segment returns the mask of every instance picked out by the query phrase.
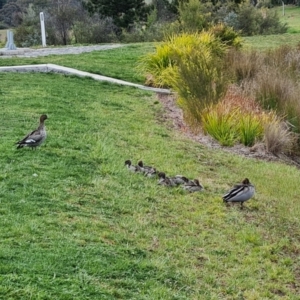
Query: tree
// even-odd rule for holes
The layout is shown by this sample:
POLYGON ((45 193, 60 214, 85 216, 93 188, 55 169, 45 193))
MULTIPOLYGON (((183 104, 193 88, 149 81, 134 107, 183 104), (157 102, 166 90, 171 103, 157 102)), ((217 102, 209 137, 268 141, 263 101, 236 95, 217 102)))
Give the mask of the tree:
POLYGON ((18 4, 14 2, 7 2, 0 11, 0 21, 1 21, 5 24, 10 27, 14 27, 19 25, 22 21, 22 11, 18 4))
POLYGON ((157 12, 157 20, 165 22, 166 21, 171 21, 175 19, 178 12, 177 9, 172 2, 170 2, 167 0, 152 0, 152 5, 157 12))
POLYGON ((6 0, 0 0, 0 9, 2 9, 2 7, 6 4, 6 0))
POLYGON ((70 41, 70 34, 73 26, 75 22, 81 19, 81 16, 84 11, 81 2, 78 0, 51 0, 51 6, 45 9, 46 17, 45 16, 47 32, 48 36, 53 44, 60 43, 67 45, 70 41))
POLYGON ((111 17, 114 21, 115 25, 120 29, 130 29, 130 26, 137 22, 142 21, 146 21, 148 9, 148 7, 143 0, 88 0, 86 5, 88 9, 91 13, 97 12, 101 15, 108 17, 111 17))

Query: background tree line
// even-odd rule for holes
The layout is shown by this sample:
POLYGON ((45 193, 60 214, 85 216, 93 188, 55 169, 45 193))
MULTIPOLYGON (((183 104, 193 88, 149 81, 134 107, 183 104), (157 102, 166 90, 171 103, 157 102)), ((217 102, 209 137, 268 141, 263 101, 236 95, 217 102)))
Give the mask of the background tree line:
MULTIPOLYGON (((39 13, 43 10, 45 17, 47 40, 47 44, 59 45, 57 44, 84 43, 127 42, 160 41, 168 34, 183 32, 196 32, 209 27, 213 24, 222 23, 232 27, 243 35, 270 34, 286 32, 286 25, 280 24, 278 16, 268 9, 274 5, 282 5, 276 0, 188 0, 153 0, 151 4, 146 4, 144 0, 36 0, 32 1, 24 0, 0 0, 0 29, 11 28, 15 29, 15 40, 18 46, 29 46, 41 44, 39 13)), ((295 0, 285 0, 286 4, 295 2, 295 0)))

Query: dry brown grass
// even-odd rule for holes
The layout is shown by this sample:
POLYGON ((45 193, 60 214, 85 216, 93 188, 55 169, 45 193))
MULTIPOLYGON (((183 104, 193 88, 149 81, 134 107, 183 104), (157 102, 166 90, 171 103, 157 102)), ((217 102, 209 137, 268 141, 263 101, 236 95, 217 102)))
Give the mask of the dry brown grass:
POLYGON ((7 30, 0 30, 0 43, 5 43, 6 42, 6 38, 7 30))
POLYGON ((267 151, 276 155, 281 153, 290 154, 294 151, 297 144, 298 138, 296 134, 292 132, 285 122, 273 122, 265 125, 264 138, 264 143, 267 151))
POLYGON ((262 109, 253 97, 247 96, 239 86, 235 85, 230 85, 222 101, 224 103, 227 110, 232 110, 238 108, 243 112, 248 113, 253 112, 257 112, 257 113, 262 111, 262 109))
MULTIPOLYGON (((255 99, 264 110, 273 110, 277 112, 278 116, 283 117, 293 125, 296 132, 300 132, 300 104, 299 100, 300 88, 299 80, 300 68, 300 49, 295 47, 283 46, 266 52, 250 51, 239 51, 233 50, 228 53, 227 62, 227 70, 229 75, 243 90, 246 96, 247 100, 242 106, 251 104, 250 98, 255 99)), ((243 102, 239 95, 238 100, 243 102)))
POLYGON ((230 70, 229 72, 234 81, 239 83, 245 80, 251 80, 256 76, 259 71, 263 61, 263 56, 259 52, 255 50, 247 51, 240 51, 233 48, 227 53, 226 64, 228 70, 230 70))

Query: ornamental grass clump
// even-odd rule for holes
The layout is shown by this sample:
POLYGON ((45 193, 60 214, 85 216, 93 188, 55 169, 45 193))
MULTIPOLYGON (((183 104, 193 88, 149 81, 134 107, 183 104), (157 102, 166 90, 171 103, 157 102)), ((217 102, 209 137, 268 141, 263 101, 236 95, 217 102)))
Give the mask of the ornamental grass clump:
POLYGON ((203 130, 217 140, 222 146, 232 146, 236 143, 240 142, 246 146, 253 146, 255 143, 263 140, 265 129, 268 124, 274 124, 279 123, 277 115, 274 111, 267 112, 263 110, 255 103, 254 99, 243 96, 237 87, 231 86, 223 100, 217 104, 211 106, 202 113, 201 118, 203 130))
POLYGON ((172 68, 174 64, 172 60, 170 55, 171 51, 170 45, 166 43, 166 44, 156 46, 156 53, 150 53, 144 56, 140 59, 138 67, 138 71, 146 74, 147 79, 146 84, 151 85, 157 87, 169 87, 165 79, 168 77, 164 74, 169 72, 167 71, 172 68))
MULTIPOLYGON (((193 42, 182 47, 177 47, 176 39, 171 40, 173 47, 172 58, 175 63, 172 76, 169 76, 169 83, 173 90, 177 93, 178 99, 178 103, 183 110, 186 122, 190 125, 192 129, 197 130, 201 123, 201 114, 204 109, 217 102, 222 98, 227 87, 227 81, 223 71, 223 57, 226 51, 226 46, 219 41, 213 34, 206 32, 192 35, 193 42)), ((182 35, 178 40, 181 42, 186 38, 182 35)))
POLYGON ((264 132, 264 143, 267 151, 276 155, 281 153, 290 154, 296 150, 297 145, 298 135, 291 131, 285 122, 277 120, 265 125, 264 132))
POLYGON ((156 47, 156 54, 149 54, 140 61, 140 69, 147 73, 151 85, 170 88, 176 93, 179 106, 182 108, 185 120, 194 131, 199 130, 202 119, 201 115, 204 110, 222 99, 227 89, 230 79, 225 70, 225 55, 230 45, 234 44, 238 47, 238 36, 234 34, 232 29, 227 30, 225 26, 216 26, 207 31, 203 31, 200 33, 183 33, 179 35, 172 35, 167 38, 165 43, 156 47))
POLYGON ((232 110, 228 110, 225 103, 223 102, 216 105, 212 106, 203 111, 201 115, 202 119, 202 128, 205 133, 208 134, 218 141, 222 146, 233 146, 236 142, 238 138, 238 132, 236 124, 236 114, 238 114, 238 109, 232 110))
POLYGON ((250 114, 241 114, 237 125, 238 129, 240 142, 246 146, 253 146, 256 140, 260 140, 262 138, 263 134, 264 127, 263 125, 263 121, 260 115, 257 115, 253 113, 248 113, 250 114))

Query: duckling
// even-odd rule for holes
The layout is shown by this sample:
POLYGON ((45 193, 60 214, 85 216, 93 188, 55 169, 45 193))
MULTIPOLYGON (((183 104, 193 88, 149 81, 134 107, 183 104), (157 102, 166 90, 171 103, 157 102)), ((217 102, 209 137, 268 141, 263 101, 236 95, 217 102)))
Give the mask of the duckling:
POLYGON ((125 166, 127 167, 129 171, 134 172, 139 172, 141 171, 139 166, 136 166, 132 165, 132 164, 131 160, 126 160, 125 162, 125 166))
POLYGON ((156 168, 154 168, 147 170, 144 174, 144 176, 152 178, 157 176, 158 172, 157 172, 156 168))
POLYGON ((26 146, 29 147, 31 147, 33 149, 42 144, 45 140, 47 136, 46 130, 44 122, 47 118, 48 119, 47 115, 44 114, 40 116, 40 122, 38 128, 27 135, 21 140, 16 143, 18 145, 17 148, 18 149, 19 149, 26 146))
POLYGON ((182 175, 177 175, 173 177, 170 177, 170 178, 176 185, 185 184, 189 182, 190 180, 186 177, 182 175))
POLYGON ((145 174, 154 172, 155 170, 155 168, 150 166, 146 166, 144 165, 142 160, 141 159, 138 163, 139 169, 140 167, 141 172, 145 174))
POLYGON ((229 202, 240 202, 241 204, 241 208, 243 208, 243 205, 245 201, 247 201, 254 196, 255 192, 255 187, 250 182, 248 178, 246 178, 241 182, 243 183, 235 185, 229 192, 228 192, 222 197, 224 202, 228 203, 229 202))
POLYGON ((166 175, 164 172, 159 172, 158 175, 159 178, 158 183, 160 185, 168 186, 172 187, 178 185, 175 182, 168 177, 166 175))
POLYGON ((198 179, 193 179, 195 180, 190 180, 183 185, 183 189, 184 189, 190 192, 195 192, 203 190, 205 188, 200 183, 198 179))

